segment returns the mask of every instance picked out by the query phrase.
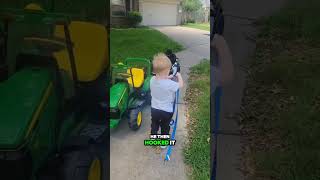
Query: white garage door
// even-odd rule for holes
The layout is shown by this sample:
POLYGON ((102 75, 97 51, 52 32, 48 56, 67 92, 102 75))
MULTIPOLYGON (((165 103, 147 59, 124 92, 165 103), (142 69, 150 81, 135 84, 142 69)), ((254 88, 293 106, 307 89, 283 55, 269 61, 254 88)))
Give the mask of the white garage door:
POLYGON ((142 24, 150 26, 151 25, 177 25, 177 5, 173 4, 165 4, 157 3, 143 2, 142 5, 142 13, 143 19, 142 24))

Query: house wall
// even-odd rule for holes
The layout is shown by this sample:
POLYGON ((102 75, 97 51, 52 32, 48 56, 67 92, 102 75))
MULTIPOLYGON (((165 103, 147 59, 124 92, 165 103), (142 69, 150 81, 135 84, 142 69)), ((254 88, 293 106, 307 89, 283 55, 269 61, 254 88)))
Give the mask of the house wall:
MULTIPOLYGON (((179 25, 182 23, 183 15, 183 13, 178 10, 181 9, 182 10, 180 3, 181 5, 181 0, 132 0, 132 10, 134 11, 138 11, 143 15, 142 9, 143 11, 142 5, 143 3, 150 2, 158 3, 163 4, 172 4, 177 5, 177 11, 176 24, 179 25)), ((127 25, 128 23, 126 19, 126 17, 112 17, 111 15, 111 26, 116 26, 127 25)), ((126 0, 127 6, 127 11, 130 10, 130 0, 126 0)))
MULTIPOLYGON (((128 22, 126 18, 127 17, 117 17, 111 16, 111 26, 124 26, 128 24, 128 22)), ((129 11, 139 11, 139 0, 132 0, 132 9, 130 9, 130 0, 126 0, 126 10, 129 11)))
POLYGON ((176 5, 177 9, 176 10, 175 25, 180 25, 182 21, 182 12, 179 12, 180 7, 182 11, 181 5, 180 5, 182 0, 139 0, 140 4, 139 2, 139 10, 144 17, 144 13, 149 13, 147 12, 143 12, 143 4, 146 3, 155 3, 155 5, 158 4, 158 5, 162 4, 171 5, 176 5))
POLYGON ((176 0, 139 0, 138 7, 140 12, 143 13, 142 10, 142 3, 147 2, 163 3, 166 4, 179 4, 180 2, 176 0))
POLYGON ((128 23, 127 19, 124 17, 111 17, 111 22, 110 23, 112 27, 121 26, 129 24, 128 23))
POLYGON ((132 0, 133 2, 133 10, 135 11, 139 11, 139 0, 132 0))
POLYGON ((140 0, 140 3, 147 2, 164 3, 165 4, 179 4, 179 0, 140 0))

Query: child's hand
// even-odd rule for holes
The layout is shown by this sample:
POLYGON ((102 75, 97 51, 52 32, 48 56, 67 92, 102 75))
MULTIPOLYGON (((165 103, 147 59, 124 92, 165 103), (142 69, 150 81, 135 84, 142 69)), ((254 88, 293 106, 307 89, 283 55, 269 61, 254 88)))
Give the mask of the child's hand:
POLYGON ((211 48, 214 48, 216 51, 218 58, 219 62, 219 66, 217 67, 218 71, 215 72, 220 72, 218 76, 215 76, 220 78, 216 80, 221 84, 224 83, 229 82, 233 79, 234 69, 232 61, 232 57, 231 52, 227 43, 223 36, 216 34, 215 34, 213 39, 211 42, 211 48))
POLYGON ((175 76, 171 75, 170 75, 166 78, 171 79, 175 76))
POLYGON ((182 88, 184 83, 183 84, 183 80, 181 75, 178 71, 176 75, 177 76, 179 85, 179 88, 182 88))
POLYGON ((180 72, 177 72, 176 76, 178 77, 182 77, 181 76, 180 72))

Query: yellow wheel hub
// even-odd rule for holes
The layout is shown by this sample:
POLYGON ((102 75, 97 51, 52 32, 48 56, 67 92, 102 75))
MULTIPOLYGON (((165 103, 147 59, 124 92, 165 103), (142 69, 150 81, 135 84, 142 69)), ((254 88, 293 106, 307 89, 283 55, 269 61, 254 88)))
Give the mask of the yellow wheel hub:
POLYGON ((101 180, 101 163, 99 159, 95 159, 94 162, 93 160, 89 170, 88 176, 88 180, 101 180))
POLYGON ((137 125, 140 126, 142 121, 142 114, 143 113, 139 112, 137 118, 137 125))

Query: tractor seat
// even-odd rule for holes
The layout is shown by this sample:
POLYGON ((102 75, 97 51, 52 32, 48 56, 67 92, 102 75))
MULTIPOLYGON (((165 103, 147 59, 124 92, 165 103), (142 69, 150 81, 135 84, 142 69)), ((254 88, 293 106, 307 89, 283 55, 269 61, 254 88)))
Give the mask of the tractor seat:
MULTIPOLYGON (((74 45, 73 50, 75 58, 75 62, 77 70, 77 74, 79 81, 84 82, 90 82, 96 80, 104 71, 107 67, 108 63, 108 45, 107 32, 104 26, 97 24, 86 22, 76 21, 72 21, 69 26, 71 39, 74 45)), ((60 69, 62 69, 68 73, 72 78, 72 74, 70 62, 67 49, 54 53, 54 56, 57 60, 60 69)), ((62 25, 57 25, 55 29, 55 36, 59 38, 65 39, 64 33, 64 29, 62 25)))
POLYGON ((127 78, 129 84, 135 88, 140 88, 142 85, 144 81, 144 70, 139 68, 131 68, 126 71, 128 72, 126 73, 131 74, 132 77, 127 78), (133 79, 133 83, 132 81, 133 79))

